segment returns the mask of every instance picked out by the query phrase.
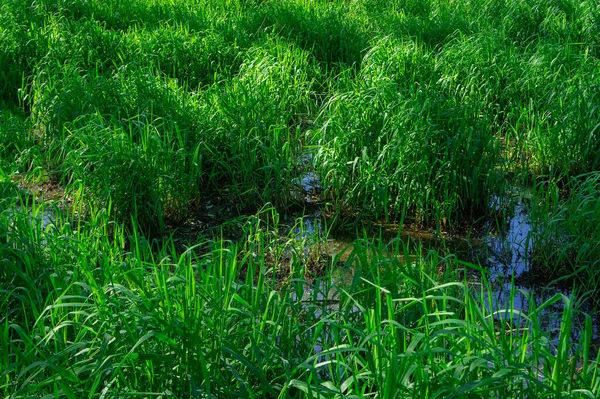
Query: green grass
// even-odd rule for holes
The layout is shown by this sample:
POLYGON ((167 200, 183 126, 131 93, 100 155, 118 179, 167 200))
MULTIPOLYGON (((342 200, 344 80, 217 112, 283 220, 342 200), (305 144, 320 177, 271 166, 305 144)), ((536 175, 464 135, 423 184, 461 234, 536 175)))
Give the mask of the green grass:
MULTIPOLYGON (((268 254, 280 245, 262 230, 271 211, 247 219, 240 242, 202 241, 179 254, 169 239, 159 246, 147 241, 135 228, 131 233, 108 223, 108 212, 95 212, 93 218, 73 225, 61 209, 54 209, 54 225, 43 229, 36 217, 48 207, 32 204, 31 211, 12 212, 3 243, 3 326, 0 340, 3 350, 1 384, 4 396, 31 396, 43 392, 60 397, 117 395, 190 397, 194 395, 237 396, 367 396, 375 393, 413 397, 524 397, 589 396, 598 389, 597 366, 590 358, 591 322, 576 341, 572 341, 571 329, 576 310, 571 300, 559 295, 519 316, 516 310, 488 309, 481 304, 489 286, 483 285, 480 293, 455 280, 453 272, 463 267, 452 258, 443 259, 431 251, 406 263, 393 256, 384 245, 357 244, 349 261, 355 269, 352 280, 340 286, 327 276, 311 284, 305 281, 306 270, 301 257, 291 257, 291 277, 276 290, 276 281, 267 278, 269 269, 279 266, 268 254), (558 342, 537 324, 544 308, 557 301, 566 302, 558 342), (522 321, 507 328, 498 316, 507 312, 522 321), (332 295, 336 305, 321 300, 319 292, 332 295), (445 275, 436 272, 441 264, 447 271, 445 275)), ((9 214, 5 210, 1 216, 5 221, 9 214)))
POLYGON ((600 188, 600 176, 597 171, 573 178, 561 189, 553 182, 546 183, 548 187, 545 191, 541 200, 535 203, 532 210, 533 215, 534 229, 538 232, 530 237, 530 245, 532 249, 534 261, 538 270, 559 281, 566 280, 567 284, 575 282, 575 286, 582 290, 589 291, 597 295, 599 278, 598 268, 600 245, 600 229, 597 222, 600 212, 600 207, 598 199, 600 188), (568 192, 568 197, 561 196, 561 190, 568 192))
POLYGON ((441 1, 243 0, 192 1, 8 0, 0 4, 0 395, 4 397, 274 397, 527 398, 597 397, 600 391, 592 318, 578 310, 580 298, 598 292, 598 170, 600 162, 600 7, 595 0, 441 1), (531 204, 532 230, 528 238, 535 273, 559 284, 573 284, 573 296, 557 295, 540 304, 530 292, 527 308, 490 309, 492 283, 473 284, 462 277, 470 266, 444 251, 428 251, 419 243, 375 241, 358 232, 346 262, 326 252, 328 233, 357 222, 389 222, 452 231, 493 218, 492 204, 519 185, 535 187, 531 204), (318 210, 328 217, 324 237, 298 236, 281 221, 308 209, 296 192, 298 183, 308 171, 320 177, 318 210), (548 308, 561 301, 564 308, 557 333, 543 328, 548 308), (65 190, 44 199, 34 188, 48 182, 65 190))
POLYGON ((485 207, 490 193, 499 180, 495 169, 499 156, 493 133, 478 114, 478 108, 445 95, 436 82, 441 78, 436 69, 436 55, 411 41, 384 40, 374 46, 365 57, 359 75, 340 82, 341 88, 330 100, 323 114, 323 127, 317 140, 318 150, 316 160, 324 180, 326 193, 336 200, 342 200, 342 207, 354 207, 376 216, 395 219, 407 208, 421 221, 451 219, 456 220, 456 212, 467 210, 477 211, 485 207))

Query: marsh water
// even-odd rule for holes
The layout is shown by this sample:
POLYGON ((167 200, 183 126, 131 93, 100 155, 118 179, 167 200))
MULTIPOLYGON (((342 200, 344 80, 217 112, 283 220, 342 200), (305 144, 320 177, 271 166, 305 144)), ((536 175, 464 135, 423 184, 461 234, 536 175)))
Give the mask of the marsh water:
MULTIPOLYGON (((561 319, 565 304, 563 300, 551 301, 558 293, 571 300, 577 300, 569 289, 552 284, 542 276, 537 275, 532 265, 528 241, 533 230, 528 207, 531 195, 527 190, 515 189, 504 198, 494 197, 490 206, 494 211, 505 210, 501 218, 486 223, 474 233, 468 235, 445 237, 437 232, 413 230, 396 226, 385 226, 365 239, 381 240, 385 244, 391 240, 401 240, 415 247, 440 251, 444 256, 454 254, 460 259, 479 266, 467 270, 465 277, 472 288, 484 288, 487 281, 492 290, 484 289, 483 304, 498 319, 516 326, 524 323, 523 317, 532 307, 536 309, 543 305, 543 309, 538 315, 542 328, 557 340, 560 332, 561 319)), ((329 234, 327 220, 314 206, 311 213, 303 215, 290 231, 306 244, 307 254, 313 245, 318 245, 320 253, 339 266, 338 270, 333 272, 335 282, 317 283, 307 291, 306 295, 335 305, 337 286, 342 286, 352 279, 352 265, 346 265, 354 247, 352 236, 329 234)), ((305 196, 307 204, 315 204, 315 194, 321 191, 320 181, 317 175, 311 172, 300 179, 298 193, 305 196)), ((582 315, 576 315, 573 334, 576 339, 584 327, 585 320, 582 315)), ((593 338, 595 342, 600 341, 600 326, 597 317, 593 317, 593 338)), ((589 301, 577 302, 577 308, 589 314, 595 311, 589 301)))
MULTIPOLYGON (((519 312, 526 315, 531 306, 538 307, 559 293, 570 299, 573 294, 567 289, 552 285, 535 274, 530 261, 528 240, 533 231, 528 208, 531 195, 525 190, 515 190, 505 198, 493 198, 491 206, 496 211, 505 210, 500 220, 489 221, 467 236, 446 235, 433 231, 411 229, 404 226, 381 224, 369 230, 362 229, 362 239, 378 241, 385 245, 392 241, 399 241, 422 252, 433 249, 445 256, 453 254, 460 259, 481 267, 468 269, 464 276, 472 288, 484 287, 484 279, 488 282, 492 290, 485 290, 483 305, 499 319, 519 324, 519 312), (513 309, 513 312, 503 312, 504 309, 513 309)), ((289 228, 282 231, 286 235, 291 235, 303 243, 306 257, 317 251, 321 257, 339 267, 332 272, 333 280, 326 281, 317 279, 311 287, 307 285, 304 300, 309 301, 317 300, 330 307, 335 307, 337 291, 352 279, 353 269, 351 255, 355 247, 356 233, 331 232, 329 222, 319 205, 321 189, 320 177, 312 171, 306 171, 295 183, 295 196, 307 205, 305 212, 289 218, 289 228)), ((553 335, 558 334, 564 301, 557 301, 544 308, 540 316, 542 327, 553 335)), ((41 226, 44 230, 54 224, 55 214, 49 206, 36 211, 28 210, 32 222, 41 226)), ((598 341, 600 336, 600 323, 594 319, 593 330, 594 341, 598 341)), ((594 309, 585 302, 580 304, 579 309, 590 314, 594 309)), ((575 328, 574 335, 583 325, 583 317, 575 317, 581 324, 575 328)), ((404 256, 392 252, 391 256, 404 256)), ((309 157, 302 162, 310 162, 309 157)), ((12 212, 17 214, 20 208, 12 212)))
MULTIPOLYGON (((48 207, 44 207, 43 209, 33 210, 29 209, 27 212, 28 218, 32 225, 37 226, 41 226, 42 230, 46 230, 50 226, 54 226, 56 216, 53 210, 48 207)), ((15 215, 19 215, 23 214, 19 205, 14 208, 6 210, 10 216, 15 217, 15 215)))

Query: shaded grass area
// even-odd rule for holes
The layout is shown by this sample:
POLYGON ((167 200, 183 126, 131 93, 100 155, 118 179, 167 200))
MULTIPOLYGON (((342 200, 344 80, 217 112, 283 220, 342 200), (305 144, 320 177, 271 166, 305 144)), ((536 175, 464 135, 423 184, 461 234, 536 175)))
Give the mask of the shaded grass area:
POLYGON ((113 395, 192 397, 596 397, 599 391, 598 366, 591 349, 592 323, 588 316, 580 334, 572 334, 576 300, 558 295, 538 307, 532 299, 527 313, 485 307, 485 296, 492 288, 484 283, 480 292, 461 281, 462 262, 433 251, 414 254, 399 243, 357 243, 347 263, 353 267, 352 281, 337 282, 331 258, 316 283, 312 257, 292 233, 282 238, 278 215, 306 205, 293 192, 308 170, 319 177, 320 206, 337 221, 347 217, 452 229, 489 216, 491 202, 515 184, 533 184, 531 249, 536 270, 554 280, 573 282, 578 291, 598 294, 598 169, 600 161, 600 6, 594 1, 402 1, 286 1, 8 0, 0 4, 0 340, 0 390, 4 396, 103 397, 113 395), (54 207, 21 190, 14 182, 44 180, 63 186, 65 197, 54 207), (565 307, 558 336, 539 327, 544 308, 563 300, 565 307), (178 228, 194 220, 211 219, 213 229, 182 244, 178 228))

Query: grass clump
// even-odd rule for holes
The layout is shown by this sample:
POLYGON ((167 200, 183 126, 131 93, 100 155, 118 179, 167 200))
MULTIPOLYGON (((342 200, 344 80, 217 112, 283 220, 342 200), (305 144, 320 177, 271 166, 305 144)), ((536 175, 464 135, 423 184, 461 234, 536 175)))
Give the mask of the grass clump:
POLYGON ((598 92, 596 79, 597 59, 588 57, 580 45, 572 44, 561 45, 550 41, 539 41, 523 49, 516 48, 493 35, 486 33, 470 36, 459 36, 445 47, 442 53, 441 78, 439 82, 445 92, 474 106, 504 146, 504 170, 520 173, 524 171, 537 175, 573 176, 597 169, 598 158, 596 125, 600 122, 595 105, 598 92))
POLYGON ((118 220, 127 222, 133 214, 140 224, 155 230, 161 227, 165 210, 171 214, 179 212, 182 204, 187 204, 198 195, 198 186, 203 177, 200 150, 204 145, 197 107, 183 96, 180 89, 170 81, 124 68, 111 78, 103 75, 83 76, 76 70, 70 70, 63 78, 40 83, 32 119, 41 141, 45 143, 46 163, 65 184, 73 184, 75 192, 84 184, 84 197, 95 206, 107 206, 110 202, 118 220), (83 92, 87 97, 74 95, 83 92))
POLYGON ((311 98, 314 80, 319 74, 319 68, 311 59, 309 54, 291 43, 278 39, 247 50, 246 59, 242 64, 239 75, 223 88, 210 92, 208 100, 217 111, 211 119, 211 125, 215 127, 215 140, 211 143, 209 159, 213 160, 210 179, 215 186, 225 188, 241 209, 251 208, 253 204, 271 202, 284 207, 291 201, 290 191, 292 187, 294 156, 302 146, 301 135, 298 127, 306 116, 312 113, 311 98))
POLYGON ((148 70, 136 71, 134 64, 123 65, 118 70, 88 75, 76 67, 66 68, 55 74, 49 70, 40 76, 34 87, 33 123, 46 145, 49 167, 56 170, 66 182, 83 181, 92 192, 91 196, 106 204, 110 198, 121 220, 127 219, 134 208, 149 210, 147 215, 139 215, 141 225, 162 219, 163 209, 173 216, 193 200, 202 203, 200 186, 210 187, 210 192, 204 194, 232 202, 233 210, 256 209, 258 204, 273 202, 280 206, 289 206, 295 154, 301 146, 298 125, 312 112, 310 102, 314 82, 320 71, 307 53, 280 39, 250 48, 237 76, 222 87, 212 86, 205 91, 191 93, 179 85, 177 80, 154 74, 148 70))
POLYGON ((498 156, 495 138, 480 119, 476 108, 446 96, 437 86, 436 55, 413 43, 386 39, 375 46, 364 59, 360 73, 355 79, 349 78, 329 102, 323 117, 323 126, 316 142, 320 146, 315 159, 323 178, 326 196, 340 202, 343 206, 380 217, 394 219, 407 210, 421 222, 446 219, 455 221, 459 211, 484 209, 489 195, 498 179, 494 169, 498 156))
POLYGON ((593 172, 572 179, 560 189, 556 184, 551 183, 542 200, 534 204, 532 211, 534 232, 529 239, 535 265, 535 269, 559 281, 576 282, 576 287, 582 290, 597 294, 599 281, 598 267, 600 256, 600 228, 597 222, 600 212, 598 197, 600 193, 600 174, 593 172))
POLYGON ((29 130, 29 122, 21 115, 7 109, 0 111, 0 168, 5 168, 14 171, 24 171, 28 169, 30 164, 33 160, 30 154, 35 152, 36 148, 35 144, 29 130))
POLYGON ((315 59, 328 71, 339 70, 339 66, 360 64, 363 52, 368 48, 368 35, 359 14, 350 7, 336 2, 326 2, 310 3, 302 1, 287 1, 276 3, 266 3, 264 10, 265 23, 274 34, 292 41, 299 47, 310 52, 315 59))

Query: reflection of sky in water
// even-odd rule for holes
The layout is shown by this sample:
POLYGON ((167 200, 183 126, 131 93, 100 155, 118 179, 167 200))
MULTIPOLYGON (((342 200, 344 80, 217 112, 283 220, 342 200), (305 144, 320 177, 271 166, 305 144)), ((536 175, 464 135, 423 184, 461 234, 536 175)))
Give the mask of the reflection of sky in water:
POLYGON ((322 187, 319 175, 311 171, 303 173, 303 174, 292 182, 292 187, 291 194, 293 198, 300 202, 315 203, 318 199, 318 195, 322 192, 322 187))
POLYGON ((306 153, 298 156, 297 161, 297 165, 302 171, 301 175, 293 180, 291 193, 292 197, 301 202, 312 203, 316 202, 317 199, 323 188, 322 187, 320 176, 312 170, 313 157, 313 153, 306 153))
MULTIPOLYGON (((515 325, 524 324, 523 320, 519 321, 519 311, 527 315, 530 308, 538 308, 557 294, 561 294, 571 298, 571 292, 554 287, 544 287, 545 282, 540 280, 540 286, 535 286, 535 281, 531 281, 527 286, 512 282, 529 271, 529 255, 527 245, 528 236, 532 230, 527 208, 522 198, 517 198, 514 207, 514 212, 507 222, 506 229, 501 235, 487 235, 484 241, 487 246, 484 259, 480 258, 488 271, 487 277, 491 283, 492 291, 485 293, 484 306, 492 312, 496 312, 495 318, 505 321, 511 319, 515 325), (512 314, 503 310, 511 308, 518 312, 512 314)), ((549 332, 557 339, 565 302, 561 299, 543 309, 538 314, 542 329, 549 332)), ((582 328, 584 324, 584 316, 577 314, 575 324, 576 328, 572 335, 575 340, 579 337, 578 328, 582 328)), ((594 337, 598 337, 599 333, 597 324, 594 328, 594 337)), ((578 309, 586 312, 592 309, 578 309)))
MULTIPOLYGON (((24 210, 22 206, 17 206, 12 209, 8 209, 5 211, 8 216, 9 224, 14 225, 22 226, 22 220, 30 219, 26 222, 33 227, 33 231, 46 231, 50 227, 55 225, 56 216, 52 209, 49 207, 38 208, 34 210, 28 209, 24 210), (38 230, 38 226, 42 228, 38 230)), ((42 245, 46 245, 47 241, 43 238, 38 242, 42 245)))
POLYGON ((323 223, 320 216, 316 213, 315 215, 307 216, 301 219, 297 225, 290 231, 299 238, 316 238, 324 236, 323 223))
MULTIPOLYGON (((47 207, 42 208, 44 209, 39 209, 33 213, 30 209, 27 212, 30 218, 30 222, 36 226, 41 224, 42 231, 44 230, 49 226, 54 225, 55 213, 47 207)), ((19 206, 13 209, 8 209, 7 212, 10 217, 19 217, 23 212, 22 208, 19 206)))
POLYGON ((510 218, 505 234, 498 236, 488 235, 486 240, 488 248, 488 256, 490 279, 495 280, 504 278, 510 280, 511 275, 515 277, 528 270, 528 257, 526 245, 527 237, 531 229, 530 221, 524 204, 521 198, 515 207, 514 215, 510 218))
POLYGON ((509 218, 506 230, 501 235, 487 235, 484 241, 487 246, 484 259, 481 260, 487 267, 489 280, 493 289, 485 298, 485 306, 490 310, 490 300, 492 309, 497 310, 514 307, 515 310, 526 310, 528 301, 526 293, 530 291, 517 285, 511 293, 512 280, 517 278, 529 268, 526 240, 531 228, 524 202, 520 198, 515 207, 514 214, 509 218))
POLYGON ((321 186, 320 177, 315 173, 310 171, 305 173, 302 179, 301 183, 302 189, 305 193, 315 193, 321 191, 321 186))

